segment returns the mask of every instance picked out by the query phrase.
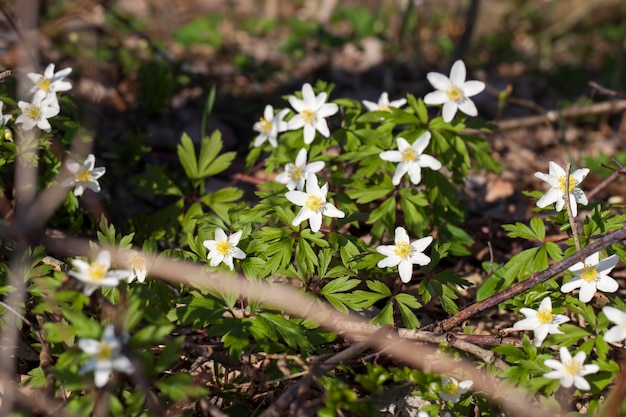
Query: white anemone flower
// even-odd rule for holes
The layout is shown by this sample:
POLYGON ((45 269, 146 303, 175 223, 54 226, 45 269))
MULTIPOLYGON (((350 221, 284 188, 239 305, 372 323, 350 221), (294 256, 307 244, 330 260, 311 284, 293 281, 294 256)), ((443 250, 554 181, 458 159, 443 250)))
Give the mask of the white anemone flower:
POLYGON ((561 361, 550 359, 544 361, 545 365, 554 370, 543 375, 545 377, 549 379, 559 379, 561 386, 568 388, 573 385, 580 390, 589 390, 590 386, 584 376, 599 372, 599 366, 594 364, 583 365, 587 354, 582 351, 578 352, 573 358, 565 346, 559 349, 561 361))
POLYGON ((362 101, 364 106, 370 111, 383 111, 390 112, 390 107, 399 108, 406 104, 407 100, 403 98, 396 100, 390 102, 388 96, 388 92, 383 92, 380 97, 377 103, 371 101, 365 100, 362 101))
POLYGON ((276 148, 278 144, 277 142, 278 134, 287 130, 287 123, 283 119, 289 111, 288 109, 282 109, 276 114, 274 114, 274 108, 270 105, 265 105, 264 114, 254 125, 252 129, 259 133, 256 137, 253 146, 258 147, 267 141, 268 141, 272 147, 276 148))
POLYGON ((616 265, 619 260, 617 255, 612 255, 599 262, 599 251, 585 258, 585 262, 579 262, 569 268, 576 276, 561 286, 561 292, 566 293, 573 291, 575 289, 580 288, 579 296, 579 300, 586 303, 590 301, 597 290, 610 293, 615 292, 619 289, 619 284, 609 274, 616 265))
POLYGON ((120 281, 128 278, 132 272, 125 270, 110 270, 111 264, 111 254, 107 250, 99 252, 95 261, 89 263, 79 259, 72 260, 72 264, 78 271, 70 271, 69 275, 83 282, 84 286, 83 293, 89 297, 98 287, 116 287, 120 281))
POLYGON ((65 187, 75 187, 74 192, 75 196, 81 196, 87 187, 95 192, 99 192, 101 189, 98 179, 104 175, 107 170, 103 167, 95 167, 95 156, 90 153, 82 164, 70 159, 66 163, 66 167, 71 174, 71 178, 65 180, 60 184, 65 187))
POLYGON ((147 261, 145 257, 141 255, 138 251, 131 250, 127 252, 126 257, 127 265, 130 269, 131 274, 128 278, 129 283, 136 279, 140 283, 144 283, 147 275, 147 261))
POLYGON ((70 82, 64 80, 72 71, 71 67, 66 68, 55 73, 55 64, 51 64, 48 65, 43 74, 33 73, 28 73, 27 76, 35 85, 31 88, 30 92, 35 93, 35 96, 52 97, 56 102, 56 92, 69 91, 72 87, 70 82))
POLYGON ((246 254, 239 248, 237 246, 241 238, 242 232, 238 231, 228 236, 225 233, 221 228, 215 228, 215 240, 204 240, 203 245, 210 251, 207 257, 210 262, 210 266, 214 267, 223 262, 229 267, 231 271, 234 269, 233 258, 240 259, 246 259, 246 254))
POLYGON ((615 343, 622 341, 626 339, 626 313, 616 308, 608 306, 604 306, 602 310, 604 314, 610 321, 616 325, 607 331, 604 336, 604 340, 608 342, 615 343))
POLYGON ((432 85, 437 91, 429 93, 424 97, 424 104, 435 105, 443 104, 442 116, 445 122, 451 122, 458 110, 470 116, 477 116, 478 112, 474 103, 469 98, 482 92, 485 88, 485 84, 480 81, 466 81, 466 67, 462 60, 456 60, 451 69, 450 78, 440 73, 433 72, 427 73, 427 78, 432 85))
POLYGON ((442 391, 438 393, 441 399, 445 401, 449 401, 454 403, 458 402, 461 396, 466 393, 470 389, 474 381, 468 380, 460 382, 455 379, 456 378, 448 377, 443 379, 441 385, 442 391))
POLYGON ((545 207, 556 202, 556 212, 561 211, 565 205, 565 200, 564 196, 566 189, 569 195, 570 205, 573 216, 577 216, 577 203, 584 205, 588 204, 587 198, 583 191, 578 187, 585 178, 589 172, 589 168, 584 168, 578 169, 569 175, 569 182, 566 187, 567 174, 563 168, 550 160, 549 165, 549 174, 538 172, 534 176, 549 184, 551 188, 537 201, 536 205, 541 208, 545 207))
POLYGON ((305 183, 306 192, 297 190, 289 191, 286 194, 286 198, 291 202, 302 207, 292 222, 293 227, 299 225, 302 221, 309 220, 310 227, 313 232, 319 232, 322 222, 322 216, 341 218, 345 216, 344 212, 338 209, 331 203, 326 200, 328 189, 327 183, 320 188, 315 174, 309 173, 306 178, 306 185, 305 183))
POLYGON ((327 122, 325 118, 333 115, 337 113, 339 109, 336 103, 326 103, 327 97, 326 91, 316 95, 311 85, 307 83, 302 86, 302 100, 294 96, 289 96, 289 102, 293 108, 298 113, 288 121, 288 130, 295 130, 303 128, 304 142, 307 145, 312 143, 315 137, 316 131, 326 138, 330 136, 330 131, 327 122))
POLYGON ((116 371, 126 373, 132 373, 134 368, 130 360, 121 352, 123 344, 127 342, 129 333, 125 332, 118 338, 115 334, 113 325, 108 325, 104 331, 101 340, 80 338, 77 343, 80 349, 93 357, 79 370, 80 376, 94 370, 94 380, 96 387, 103 387, 108 381, 112 371, 116 371))
POLYGON ((520 312, 526 316, 526 318, 515 323, 513 328, 517 330, 533 330, 535 340, 534 342, 536 346, 540 346, 546 338, 548 334, 562 334, 563 332, 558 329, 559 325, 571 320, 566 315, 552 315, 552 304, 549 296, 544 298, 541 302, 538 310, 534 310, 529 308, 521 308, 520 312))
POLYGON ((398 266, 399 275, 403 283, 407 283, 411 280, 413 271, 413 265, 417 264, 421 266, 427 265, 432 260, 422 252, 432 243, 433 237, 429 236, 410 242, 407 232, 403 227, 396 227, 395 232, 394 245, 381 245, 376 248, 377 251, 387 257, 378 262, 377 267, 382 268, 398 266))
POLYGON ((36 126, 44 132, 51 132, 51 126, 48 119, 57 115, 60 111, 56 97, 41 95, 35 95, 32 102, 19 101, 18 106, 22 112, 15 120, 15 124, 22 124, 22 129, 26 131, 30 130, 36 126))
POLYGON ((317 161, 307 164, 307 152, 304 148, 299 151, 294 164, 287 164, 284 172, 276 176, 276 181, 280 183, 285 184, 290 191, 296 189, 300 191, 304 190, 305 181, 309 173, 315 174, 323 169, 326 164, 322 161, 317 161))
POLYGON ((389 151, 385 151, 379 154, 381 159, 392 162, 398 162, 392 181, 393 185, 399 185, 403 176, 408 172, 411 183, 418 185, 421 180, 421 168, 426 167, 434 170, 438 170, 443 166, 438 160, 431 156, 423 153, 430 141, 431 136, 430 132, 423 132, 411 146, 403 137, 397 137, 398 150, 389 151))

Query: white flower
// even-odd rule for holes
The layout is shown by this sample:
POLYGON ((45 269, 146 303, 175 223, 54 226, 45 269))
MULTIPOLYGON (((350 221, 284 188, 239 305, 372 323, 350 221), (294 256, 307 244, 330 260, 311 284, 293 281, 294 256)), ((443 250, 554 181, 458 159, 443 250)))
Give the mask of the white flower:
POLYGON ((128 333, 124 332, 118 339, 115 335, 113 325, 108 325, 104 331, 101 340, 89 339, 79 339, 77 344, 81 350, 88 354, 94 356, 78 371, 82 375, 94 369, 94 377, 96 387, 101 387, 106 384, 113 370, 126 373, 132 373, 134 368, 129 359, 121 352, 122 346, 128 340, 128 333))
POLYGON ((367 100, 362 101, 365 107, 370 111, 385 111, 389 112, 391 107, 400 108, 406 104, 407 100, 403 98, 396 100, 390 102, 388 96, 388 92, 383 92, 380 97, 377 103, 372 102, 367 100))
POLYGON ((228 236, 225 233, 221 228, 215 228, 215 240, 204 240, 203 245, 210 251, 207 257, 210 262, 210 266, 214 267, 223 262, 229 267, 231 271, 234 269, 233 258, 240 259, 246 258, 246 254, 239 248, 237 246, 241 238, 242 232, 238 231, 228 236))
POLYGON ((260 134, 256 136, 254 143, 255 147, 261 146, 267 139, 273 148, 277 147, 277 138, 279 133, 287 130, 287 123, 282 120, 289 111, 288 109, 284 109, 275 114, 272 105, 266 105, 263 116, 254 124, 253 129, 260 134))
MULTIPOLYGON (((549 175, 541 172, 536 172, 534 176, 549 184, 551 188, 537 201, 536 205, 541 208, 556 202, 556 211, 561 211, 565 205, 564 193, 566 192, 566 184, 567 175, 564 169, 550 160, 549 165, 549 175)), ((582 190, 578 186, 585 178, 589 172, 589 168, 583 168, 575 171, 569 175, 569 182, 567 189, 573 216, 577 216, 577 203, 587 205, 588 201, 586 196, 582 190)))
POLYGON ((72 260, 72 265, 79 271, 70 271, 69 275, 85 283, 83 293, 88 296, 92 294, 98 287, 116 287, 122 279, 126 279, 131 275, 130 271, 124 270, 110 270, 111 264, 111 254, 107 251, 101 251, 97 256, 95 262, 89 263, 79 259, 72 260))
POLYGON ((50 132, 51 126, 47 119, 56 116, 60 111, 56 98, 51 96, 47 97, 43 95, 35 95, 32 103, 21 101, 18 102, 18 107, 22 110, 22 114, 17 117, 15 123, 22 123, 22 129, 27 131, 36 126, 43 131, 50 132))
POLYGON ((293 227, 299 225, 302 221, 309 220, 311 230, 314 232, 319 232, 322 222, 322 215, 332 217, 343 218, 345 213, 339 210, 331 203, 326 201, 326 197, 328 189, 327 183, 320 188, 317 181, 317 177, 313 174, 309 173, 306 178, 306 192, 296 190, 286 192, 286 198, 291 202, 302 207, 292 222, 293 227))
POLYGON ((426 154, 422 154, 429 143, 431 136, 430 132, 425 132, 411 145, 402 137, 397 137, 398 150, 380 152, 380 158, 387 161, 394 162, 399 162, 396 168, 392 181, 393 185, 398 185, 404 175, 408 172, 410 180, 415 185, 419 184, 421 180, 421 167, 427 167, 436 170, 440 169, 442 165, 438 160, 431 156, 426 154))
POLYGON ((3 115, 2 111, 4 102, 0 101, 0 128, 5 127, 8 122, 12 117, 12 115, 3 115))
POLYGON ((58 72, 54 73, 55 65, 53 64, 49 64, 43 74, 33 73, 28 73, 27 77, 36 85, 31 88, 30 92, 43 97, 52 97, 56 102, 56 93, 69 90, 73 87, 68 81, 64 81, 64 78, 72 72, 72 68, 66 68, 58 72))
POLYGON ((443 379, 441 384, 442 390, 439 394, 440 398, 445 401, 450 401, 454 403, 458 402, 461 396, 466 393, 473 384, 473 381, 469 380, 459 382, 454 378, 448 377, 443 379))
POLYGON ((430 244, 434 239, 430 236, 419 239, 411 243, 406 231, 403 227, 396 227, 395 234, 394 245, 382 245, 377 247, 376 250, 387 257, 379 261, 377 266, 382 268, 398 266, 399 275, 403 283, 407 283, 412 279, 413 263, 422 266, 426 265, 432 260, 426 255, 422 253, 430 244))
POLYGON ((534 310, 529 308, 521 308, 520 312, 526 316, 526 318, 515 323, 513 329, 520 330, 532 330, 534 334, 536 346, 540 346, 548 334, 560 334, 564 333, 558 329, 559 325, 564 323, 570 320, 566 315, 552 315, 552 306, 550 296, 543 299, 538 310, 534 310))
POLYGON ((462 60, 457 60, 452 66, 449 78, 443 74, 432 72, 427 74, 428 80, 437 91, 429 93, 424 97, 424 103, 434 105, 443 104, 443 118, 445 122, 450 122, 454 117, 458 109, 469 116, 477 116, 478 112, 474 102, 468 98, 478 94, 484 90, 485 84, 480 81, 466 81, 466 67, 462 60))
POLYGON ((146 258, 142 256, 139 252, 132 250, 127 252, 126 257, 127 264, 130 269, 131 274, 128 278, 129 283, 133 281, 136 278, 138 282, 142 283, 145 281, 147 274, 147 262, 146 258))
POLYGON ((617 324, 607 331, 604 336, 604 340, 608 342, 616 343, 622 341, 626 339, 626 313, 613 307, 606 306, 601 310, 604 314, 611 322, 617 324))
POLYGON ((318 161, 307 164, 307 151, 303 148, 299 152, 296 158, 295 164, 287 164, 284 172, 276 176, 276 181, 280 183, 285 184, 290 191, 296 189, 300 191, 304 190, 305 180, 309 173, 315 174, 324 168, 325 164, 323 161, 318 161))
POLYGON ((91 153, 85 160, 82 165, 70 159, 66 163, 67 169, 72 175, 72 177, 63 181, 61 185, 67 187, 74 187, 74 194, 81 197, 86 187, 98 193, 101 189, 98 179, 103 176, 106 171, 105 167, 95 167, 95 156, 91 153))
POLYGON ((580 390, 589 390, 590 386, 584 377, 586 375, 599 372, 599 366, 594 364, 587 365, 583 365, 586 355, 583 351, 578 352, 573 358, 567 348, 561 346, 560 353, 561 362, 553 359, 544 360, 544 364, 548 367, 554 370, 543 375, 545 377, 551 379, 560 379, 561 386, 568 388, 573 385, 580 390))
POLYGON ((315 94, 310 84, 305 83, 302 88, 302 100, 294 96, 289 96, 289 102, 294 109, 299 113, 288 121, 288 130, 296 130, 304 127, 304 143, 308 145, 314 141, 316 130, 325 137, 330 137, 329 127, 325 118, 333 115, 338 112, 338 106, 334 103, 326 103, 327 95, 324 91, 318 95, 315 94))
POLYGON ((613 278, 608 275, 615 266, 619 260, 617 255, 612 255, 599 262, 599 251, 585 259, 584 263, 579 262, 568 269, 575 273, 576 277, 565 283, 561 287, 561 292, 566 293, 570 292, 577 288, 580 288, 579 296, 579 300, 586 303, 592 299, 597 290, 610 293, 618 291, 619 285, 613 278))

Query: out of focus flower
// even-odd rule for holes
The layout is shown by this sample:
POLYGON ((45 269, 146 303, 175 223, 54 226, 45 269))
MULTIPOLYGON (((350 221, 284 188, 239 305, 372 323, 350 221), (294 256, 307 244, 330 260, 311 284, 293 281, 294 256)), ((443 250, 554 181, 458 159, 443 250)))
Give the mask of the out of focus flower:
POLYGON ((580 390, 589 390, 590 386, 584 377, 589 374, 597 373, 599 370, 599 366, 594 364, 584 365, 584 361, 586 357, 585 352, 581 351, 576 354, 573 358, 566 347, 561 347, 559 352, 561 361, 550 359, 544 361, 545 365, 554 370, 543 375, 545 377, 549 379, 559 379, 561 386, 568 388, 573 385, 580 390))
POLYGON ((35 96, 39 96, 43 98, 48 97, 52 98, 57 102, 56 92, 69 91, 72 87, 70 82, 63 80, 72 72, 72 68, 66 68, 55 73, 54 70, 56 65, 52 63, 48 65, 43 74, 33 73, 28 73, 27 76, 35 85, 31 88, 30 92, 35 93, 35 96))
POLYGON ((561 211, 565 205, 564 193, 567 191, 569 195, 570 205, 573 216, 577 216, 577 203, 587 205, 588 201, 586 195, 578 186, 585 178, 589 172, 588 168, 578 169, 569 175, 569 182, 566 187, 567 174, 564 169, 556 163, 549 161, 549 174, 536 171, 535 176, 549 184, 551 188, 537 201, 536 205, 541 208, 545 207, 550 204, 556 203, 556 211, 561 211))
POLYGON ((2 111, 4 102, 0 101, 0 131, 1 137, 7 140, 11 141, 13 138, 12 132, 11 131, 7 126, 8 121, 12 118, 12 115, 4 115, 2 111))
POLYGON ((297 227, 302 221, 309 220, 311 231, 316 232, 320 231, 322 220, 322 216, 341 218, 345 216, 344 212, 339 210, 331 203, 326 201, 326 197, 328 190, 328 184, 324 184, 320 189, 317 178, 314 174, 309 173, 306 178, 306 192, 295 190, 286 192, 286 198, 291 202, 302 207, 291 224, 297 227))
POLYGON ((604 340, 608 342, 615 343, 622 341, 626 339, 626 313, 613 307, 606 306, 601 310, 604 314, 610 321, 616 325, 607 331, 604 336, 604 340))
POLYGON ((466 81, 466 67, 462 60, 457 60, 451 68, 450 77, 444 75, 436 72, 431 72, 427 74, 427 78, 436 91, 427 94, 424 98, 424 103, 431 105, 436 105, 443 104, 443 118, 445 122, 451 122, 458 110, 470 116, 477 116, 478 112, 474 102, 468 98, 478 94, 484 90, 485 84, 480 81, 466 81))
POLYGON ((326 164, 322 161, 317 161, 307 164, 307 152, 304 148, 299 151, 294 164, 287 164, 284 172, 276 176, 276 181, 280 183, 285 184, 290 191, 296 189, 300 191, 304 190, 305 181, 309 173, 315 174, 323 169, 326 164))
POLYGON ((279 133, 287 130, 287 123, 282 120, 289 111, 288 109, 282 109, 276 114, 274 114, 274 108, 270 105, 266 105, 263 116, 254 125, 252 129, 259 133, 256 137, 254 143, 255 148, 256 147, 260 146, 268 140, 272 147, 277 147, 277 138, 279 133))
POLYGON ((32 102, 19 101, 18 106, 22 112, 16 119, 15 123, 22 124, 22 129, 26 131, 31 129, 36 126, 43 131, 50 132, 51 126, 48 119, 57 115, 60 111, 56 98, 52 96, 39 95, 35 95, 32 102))
POLYGON ((101 340, 83 338, 78 340, 77 344, 82 351, 92 356, 88 363, 83 366, 79 372, 82 375, 93 370, 95 383, 96 387, 103 387, 107 382, 113 370, 120 372, 127 373, 132 373, 134 368, 131 362, 121 351, 123 345, 128 339, 128 333, 124 332, 118 339, 115 334, 113 325, 108 325, 104 331, 101 340))
POLYGON ((371 101, 365 100, 362 101, 364 106, 370 111, 390 111, 390 107, 399 108, 406 104, 407 100, 403 98, 396 100, 390 102, 388 96, 388 92, 383 92, 380 97, 377 103, 371 101))
POLYGON ((585 258, 585 262, 579 262, 569 268, 576 276, 561 286, 561 292, 566 293, 570 292, 580 287, 579 300, 586 303, 592 299, 596 290, 610 293, 618 291, 619 285, 609 274, 616 265, 619 260, 617 255, 612 255, 599 262, 599 251, 585 258))
POLYGON ((77 162, 70 159, 66 163, 67 168, 72 175, 72 177, 63 181, 61 185, 68 187, 74 187, 74 194, 81 197, 86 187, 98 193, 101 189, 98 179, 103 176, 106 170, 104 167, 95 167, 95 156, 91 153, 85 160, 82 165, 77 162))
POLYGON ((210 262, 210 266, 214 267, 223 262, 229 267, 231 271, 234 269, 233 258, 240 259, 246 259, 246 254, 239 248, 237 246, 241 238, 242 232, 238 231, 228 236, 225 233, 221 228, 215 228, 215 240, 204 240, 203 245, 210 251, 207 257, 210 262))
POLYGON ((537 311, 529 308, 521 308, 520 312, 526 316, 526 318, 515 323, 513 329, 520 330, 532 330, 534 333, 535 345, 540 346, 546 338, 548 334, 560 334, 564 333, 558 329, 559 325, 569 321, 568 317, 564 315, 552 315, 552 304, 549 296, 543 299, 537 311))
POLYGON ((79 259, 72 260, 72 264, 78 271, 70 271, 69 275, 85 283, 83 293, 88 296, 92 294, 98 287, 116 287, 120 281, 128 278, 132 272, 125 270, 110 270, 111 264, 111 253, 105 250, 100 252, 97 256, 95 261, 89 263, 79 259))
POLYGON ((385 151, 379 154, 381 159, 392 162, 398 162, 392 181, 393 185, 398 185, 404 175, 408 172, 410 180, 415 185, 419 184, 421 180, 421 167, 427 167, 436 170, 440 169, 442 165, 438 160, 431 156, 423 153, 430 141, 431 136, 430 132, 425 132, 411 145, 402 137, 397 137, 398 150, 389 151, 385 151))
POLYGON ((312 143, 315 137, 316 130, 323 136, 330 137, 330 131, 327 122, 325 118, 333 115, 338 112, 338 106, 334 103, 326 103, 327 97, 326 91, 316 96, 311 85, 306 82, 302 88, 302 99, 298 99, 296 96, 289 96, 289 102, 297 113, 288 123, 288 130, 295 130, 303 128, 304 142, 307 145, 312 143))
POLYGON ((456 378, 448 377, 442 380, 442 390, 439 394, 440 398, 445 401, 449 401, 454 403, 458 402, 461 396, 466 393, 473 384, 473 381, 469 380, 464 381, 460 382, 455 379, 456 378))
POLYGON ((381 245, 376 248, 377 251, 387 257, 378 262, 377 266, 382 268, 398 266, 398 271, 402 282, 407 283, 412 279, 413 264, 426 265, 432 260, 422 252, 429 246, 433 239, 431 236, 423 238, 410 242, 407 232, 403 227, 396 227, 395 234, 394 245, 381 245))
POLYGON ((129 284, 135 279, 142 284, 145 280, 147 275, 147 262, 146 258, 136 251, 132 250, 127 252, 126 260, 131 273, 128 279, 129 284))

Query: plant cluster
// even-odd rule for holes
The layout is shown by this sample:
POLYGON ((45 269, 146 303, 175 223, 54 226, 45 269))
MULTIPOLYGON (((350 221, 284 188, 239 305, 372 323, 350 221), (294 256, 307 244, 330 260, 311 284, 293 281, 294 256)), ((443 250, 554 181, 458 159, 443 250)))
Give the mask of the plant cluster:
MULTIPOLYGON (((465 118, 479 114, 471 98, 486 87, 480 81, 467 81, 465 63, 456 61, 449 75, 427 74, 435 90, 421 99, 411 96, 391 101, 385 92, 377 103, 340 98, 328 101, 333 86, 319 81, 286 98, 290 108, 278 110, 268 105, 253 129, 258 133, 245 160, 249 168, 261 159, 269 179, 258 186, 255 201, 241 201, 244 191, 234 186, 208 191, 206 181, 228 169, 236 154, 223 152, 219 131, 201 139, 199 148, 184 134, 176 151, 181 169, 174 173, 155 164, 146 164, 145 172, 129 179, 133 194, 167 197, 165 207, 116 226, 103 217, 97 219, 82 201, 106 190, 106 168, 97 166, 94 154, 80 156, 69 151, 78 124, 62 111, 58 93, 68 91, 70 69, 28 75, 34 84, 32 102, 17 102, 15 125, 10 114, 2 116, 1 187, 6 200, 16 184, 11 171, 37 167, 37 191, 65 189, 65 198, 47 225, 90 240, 89 257, 71 257, 52 247, 24 246, 18 241, 2 241, 3 257, 21 265, 12 269, 2 264, 3 316, 16 318, 39 359, 28 364, 22 387, 51 394, 63 412, 74 415, 146 416, 171 414, 192 415, 204 406, 235 416, 260 415, 273 401, 258 393, 287 391, 299 376, 317 373, 315 362, 349 342, 307 317, 294 316, 260 299, 216 291, 207 286, 161 281, 157 265, 162 258, 205 265, 206 275, 240 273, 246 280, 293 286, 343 314, 363 314, 373 326, 391 326, 430 335, 420 321, 426 306, 441 312, 435 317, 457 316, 459 292, 473 285, 452 269, 450 261, 469 254, 472 238, 463 228, 467 213, 459 198, 471 171, 501 169, 485 139, 466 130, 489 133, 489 124, 465 118), (429 106, 442 106, 440 116, 429 117, 429 106), (23 287, 27 296, 14 298, 23 287), (55 265, 50 255, 64 259, 55 265)), ((461 349, 440 341, 438 349, 520 387, 533 404, 566 411, 577 404, 587 416, 597 413, 619 368, 615 360, 626 337, 626 310, 611 272, 626 255, 622 244, 614 244, 572 266, 569 271, 502 300, 498 306, 520 316, 501 343, 481 344, 468 326, 456 330, 477 349, 461 349), (480 350, 497 354, 499 367, 475 353, 480 350)), ((381 352, 340 363, 316 375, 314 387, 307 396, 294 399, 284 413, 373 416, 383 411, 428 416, 502 415, 492 392, 475 391, 474 376, 462 372, 439 374, 404 366, 381 352), (393 399, 401 391, 402 402, 393 399)), ((536 173, 551 189, 528 193, 539 201, 531 222, 503 226, 510 237, 526 239, 530 245, 503 264, 485 262, 486 278, 476 292, 479 304, 580 251, 602 234, 622 228, 625 217, 602 204, 589 202, 581 185, 590 170, 564 168, 551 161, 548 174, 536 173), (547 223, 571 236, 559 245, 547 238, 547 223), (590 208, 578 230, 578 204, 590 208)), ((13 415, 34 415, 38 412, 22 404, 13 415)), ((13 220, 10 216, 2 225, 8 230, 13 220)))

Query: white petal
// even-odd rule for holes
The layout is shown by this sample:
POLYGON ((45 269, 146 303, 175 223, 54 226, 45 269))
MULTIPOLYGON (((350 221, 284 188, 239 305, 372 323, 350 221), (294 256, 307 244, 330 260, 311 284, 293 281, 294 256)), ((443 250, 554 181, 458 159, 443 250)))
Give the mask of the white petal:
POLYGON ((395 229, 395 233, 394 242, 397 246, 398 243, 410 243, 408 235, 406 231, 403 227, 399 226, 395 229))
POLYGON ((475 105, 472 100, 466 98, 456 102, 460 111, 470 116, 474 117, 478 115, 478 111, 475 105))
POLYGON ((233 246, 237 246, 241 238, 242 232, 243 231, 238 231, 233 234, 229 236, 228 240, 233 246))
POLYGON ((541 208, 543 208, 558 201, 562 197, 562 193, 560 193, 560 191, 555 188, 551 188, 541 198, 537 201, 536 205, 541 208))
POLYGON ((431 156, 429 155, 423 154, 419 156, 418 163, 421 167, 426 167, 430 168, 434 170, 439 170, 442 166, 442 165, 438 160, 431 156))
POLYGON ((330 131, 327 123, 324 119, 320 119, 316 125, 316 129, 323 137, 328 138, 330 135, 330 131))
POLYGON ((310 227, 313 232, 317 232, 320 230, 322 221, 322 217, 321 213, 313 212, 310 217, 309 219, 310 227))
POLYGON ((421 266, 428 265, 432 259, 426 255, 422 253, 413 253, 410 257, 410 259, 411 263, 420 265, 421 266))
POLYGON ((223 242, 228 240, 228 239, 225 233, 222 229, 218 227, 218 228, 215 229, 215 240, 218 242, 223 242))
POLYGON ((434 72, 430 72, 426 75, 428 80, 435 89, 445 92, 452 84, 451 80, 446 76, 440 73, 434 72))
POLYGON ((322 170, 325 166, 325 162, 323 161, 316 161, 306 165, 306 166, 304 170, 306 174, 311 173, 316 173, 322 170))
POLYGON ((310 124, 305 124, 303 128, 303 131, 304 143, 308 145, 312 143, 315 137, 315 135, 316 129, 310 124))
POLYGON ((564 169, 553 161, 549 161, 549 171, 550 175, 551 175, 558 179, 562 176, 566 175, 566 173, 564 169))
POLYGON ((574 278, 569 281, 563 284, 560 289, 561 292, 566 293, 573 291, 575 289, 580 288, 583 283, 582 279, 578 278, 574 278))
POLYGON ((453 65, 450 72, 450 80, 452 84, 459 86, 459 87, 463 85, 466 79, 466 68, 464 62, 461 60, 456 60, 453 65))
POLYGON ((579 300, 585 303, 590 302, 593 297, 596 291, 596 285, 589 283, 587 283, 583 281, 583 282, 580 289, 579 296, 579 300))
MULTIPOLYGON (((303 148, 298 152, 295 162, 295 166, 302 168, 306 165, 307 159, 307 150, 303 148)), ((289 165, 290 164, 286 165, 289 166, 289 165)))
POLYGON ((601 276, 598 280, 596 284, 597 285, 597 289, 604 292, 608 292, 610 293, 615 292, 619 289, 619 285, 617 281, 612 278, 608 276, 601 276))
POLYGON ((94 380, 96 387, 103 387, 108 381, 111 372, 111 368, 100 368, 96 367, 94 374, 94 380))
POLYGON ((412 164, 408 164, 408 172, 410 180, 412 184, 417 185, 420 183, 421 179, 421 169, 419 165, 420 164, 410 163, 412 164))
POLYGON ((433 240, 433 236, 428 236, 417 240, 411 244, 411 246, 414 250, 418 252, 422 252, 431 244, 433 240))
POLYGON ((626 323, 626 313, 616 308, 608 306, 602 307, 602 311, 607 318, 612 322, 620 326, 624 326, 626 323))
POLYGON ((389 256, 379 261, 377 265, 379 268, 394 267, 398 265, 402 259, 400 257, 393 255, 394 256, 389 256))
POLYGON ((98 353, 99 351, 100 341, 93 339, 79 339, 77 343, 78 347, 84 352, 90 355, 94 355, 98 353))
POLYGON ((109 251, 104 250, 104 251, 99 252, 99 253, 96 258, 96 262, 103 266, 107 271, 110 267, 111 263, 111 255, 109 251))
POLYGON ((606 258, 601 261, 596 263, 596 268, 600 273, 604 273, 604 274, 608 273, 616 266, 619 261, 619 258, 615 254, 606 258))
POLYGON ((456 102, 448 101, 446 101, 443 106, 442 114, 444 122, 451 122, 454 117, 458 109, 456 102))
POLYGON ((293 203, 300 206, 304 206, 305 203, 308 197, 308 194, 304 192, 300 191, 290 191, 285 194, 285 195, 288 200, 293 203))
POLYGON ((401 260, 401 261, 398 266, 398 271, 401 279, 403 283, 409 283, 412 277, 413 265, 411 262, 410 262, 406 260, 401 260))
POLYGON ((462 89, 465 96, 467 97, 471 97, 476 95, 480 93, 485 89, 485 85, 483 82, 479 81, 467 81, 462 85, 462 89))
POLYGON ((379 154, 379 157, 384 160, 392 162, 399 162, 403 161, 401 152, 393 150, 394 151, 385 151, 379 154))
POLYGON ((412 146, 415 151, 418 155, 421 155, 424 151, 430 142, 431 136, 430 132, 426 131, 428 132, 425 132, 416 139, 412 146))
POLYGON ((338 105, 335 103, 326 103, 319 108, 316 113, 319 119, 320 118, 325 118, 333 115, 337 113, 338 113, 339 109, 338 105))
POLYGON ((328 217, 342 218, 345 217, 345 213, 343 211, 339 210, 333 205, 331 203, 327 203, 324 207, 324 209, 323 214, 328 217))
POLYGON ((606 332, 604 336, 604 340, 607 342, 616 343, 626 339, 626 328, 618 326, 614 326, 606 332))
POLYGON ((435 91, 430 93, 429 93, 425 96, 423 100, 425 104, 430 105, 439 105, 444 103, 448 101, 448 99, 444 91, 435 91))

